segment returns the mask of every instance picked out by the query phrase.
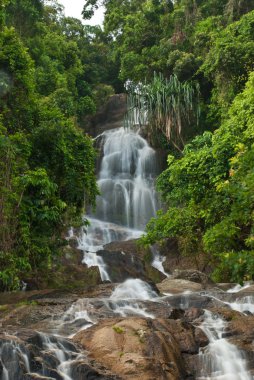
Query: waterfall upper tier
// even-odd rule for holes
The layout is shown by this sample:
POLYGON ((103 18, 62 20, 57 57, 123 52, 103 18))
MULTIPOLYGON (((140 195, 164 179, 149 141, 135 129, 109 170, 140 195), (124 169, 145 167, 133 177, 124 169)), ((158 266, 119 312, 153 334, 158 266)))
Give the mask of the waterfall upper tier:
POLYGON ((155 215, 157 207, 156 193, 154 187, 154 178, 157 172, 156 157, 156 153, 149 145, 145 139, 140 136, 137 131, 121 128, 119 129, 106 131, 103 135, 102 141, 103 153, 99 175, 98 183, 101 193, 97 199, 96 218, 102 220, 122 225, 133 229, 143 230, 150 218, 155 215))

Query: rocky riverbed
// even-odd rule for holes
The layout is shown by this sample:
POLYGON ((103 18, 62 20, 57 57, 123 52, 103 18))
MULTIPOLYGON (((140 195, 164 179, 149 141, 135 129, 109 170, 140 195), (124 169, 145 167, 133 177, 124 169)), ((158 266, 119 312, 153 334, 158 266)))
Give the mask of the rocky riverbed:
POLYGON ((97 199, 96 213, 88 216, 91 225, 78 231, 71 230, 62 257, 44 277, 37 274, 33 277, 23 279, 27 284, 27 291, 0 295, 0 380, 93 380, 97 379, 146 380, 254 380, 254 285, 216 284, 210 279, 207 258, 203 256, 183 257, 179 254, 176 241, 170 239, 162 252, 155 247, 147 250, 141 249, 136 243, 150 218, 156 215, 160 203, 154 187, 154 179, 157 175, 158 161, 157 154, 139 133, 119 127, 122 113, 119 109, 115 116, 115 129, 103 132, 100 124, 96 134, 101 133, 98 140, 102 145, 98 182, 101 194, 97 199))
MULTIPOLYGON (((243 357, 246 375, 234 379, 252 379, 254 372, 254 316, 254 285, 245 288, 237 287, 231 291, 235 284, 214 284, 207 275, 195 269, 189 270, 175 270, 170 276, 155 284, 144 269, 146 266, 143 258, 139 258, 141 279, 129 279, 122 283, 102 283, 83 290, 69 291, 55 290, 31 291, 0 295, 1 326, 0 331, 0 376, 1 380, 36 379, 71 379, 75 380, 88 379, 176 379, 180 380, 187 379, 223 378, 202 375, 202 351, 207 350, 211 342, 203 327, 207 311, 211 312, 215 320, 224 322, 223 339, 237 348, 239 355, 243 357)), ((136 271, 136 260, 126 259, 126 255, 133 255, 127 249, 116 262, 118 272, 122 277, 124 268, 130 273, 132 261, 136 271)), ((115 254, 111 250, 110 257, 115 254)))

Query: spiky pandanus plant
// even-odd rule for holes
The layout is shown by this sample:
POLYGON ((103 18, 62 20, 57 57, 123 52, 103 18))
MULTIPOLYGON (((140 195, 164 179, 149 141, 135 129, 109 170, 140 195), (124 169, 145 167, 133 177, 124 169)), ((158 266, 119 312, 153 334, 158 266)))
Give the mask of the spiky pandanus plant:
POLYGON ((183 136, 183 129, 190 125, 195 120, 195 125, 198 121, 200 112, 199 107, 199 86, 197 83, 188 81, 184 82, 180 82, 174 74, 168 79, 164 78, 161 74, 155 74, 151 83, 140 84, 136 86, 133 85, 129 87, 128 96, 128 114, 126 120, 126 125, 131 127, 137 124, 142 125, 146 125, 151 133, 160 132, 164 134, 168 141, 170 141, 178 150, 182 150, 184 145, 183 136), (138 124, 137 117, 134 117, 134 110, 138 117, 138 124))

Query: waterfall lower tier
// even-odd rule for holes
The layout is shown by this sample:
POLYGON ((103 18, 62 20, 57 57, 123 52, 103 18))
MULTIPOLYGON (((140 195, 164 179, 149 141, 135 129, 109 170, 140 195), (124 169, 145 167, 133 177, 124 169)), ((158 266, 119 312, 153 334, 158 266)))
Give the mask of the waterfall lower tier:
POLYGON ((191 273, 187 270, 169 278, 163 267, 163 256, 152 246, 152 258, 132 252, 135 242, 125 242, 140 237, 148 220, 155 215, 158 203, 154 186, 156 171, 156 156, 154 151, 138 133, 122 129, 105 132, 102 137, 102 156, 98 182, 101 192, 97 200, 97 211, 87 218, 91 224, 82 231, 79 240, 79 246, 84 252, 83 262, 89 267, 95 266, 99 268, 102 280, 114 283, 100 283, 96 286, 69 292, 61 291, 34 293, 27 297, 27 314, 22 316, 24 304, 7 317, 8 311, 2 321, 9 330, 9 324, 14 324, 10 335, 0 335, 0 380, 66 380, 99 379, 109 380, 124 379, 159 379, 186 380, 192 378, 198 380, 253 380, 253 365, 252 332, 245 334, 243 345, 239 340, 243 337, 236 334, 233 346, 230 339, 238 327, 233 322, 242 323, 240 331, 244 331, 245 321, 252 317, 254 300, 251 284, 244 287, 235 287, 227 292, 221 291, 206 275, 195 270, 191 273), (143 270, 147 265, 149 273, 156 271, 153 283, 143 270), (119 243, 104 248, 105 245, 114 241, 119 243), (225 322, 222 317, 229 316, 225 322), (164 276, 153 268, 157 268, 164 276))
POLYGON ((245 356, 235 346, 231 344, 223 337, 226 329, 226 322, 221 318, 215 315, 209 311, 205 311, 205 318, 201 327, 209 339, 210 342, 208 346, 201 350, 200 355, 200 363, 201 373, 197 380, 252 380, 253 378, 247 370, 245 356))
MULTIPOLYGON (((49 318, 48 323, 51 328, 50 332, 39 333, 32 330, 20 329, 20 333, 0 336, 0 380, 73 380, 102 378, 106 380, 123 379, 128 377, 120 372, 126 366, 130 370, 129 363, 134 363, 132 368, 133 379, 146 378, 188 380, 191 374, 195 380, 253 380, 253 355, 247 348, 240 349, 247 341, 246 336, 236 335, 234 341, 237 345, 231 344, 231 332, 235 330, 234 319, 242 320, 242 324, 254 317, 230 310, 236 304, 244 304, 249 311, 253 305, 253 297, 244 294, 221 292, 215 287, 207 292, 186 292, 168 296, 160 296, 155 287, 137 278, 128 280, 120 284, 102 284, 96 289, 89 289, 84 298, 76 299, 65 308, 67 299, 60 299, 56 305, 55 293, 51 299, 43 294, 36 307, 46 308, 56 306, 54 318, 49 318), (105 375, 104 366, 114 373, 105 375), (226 321, 222 318, 224 314, 233 318, 226 321), (62 314, 58 312, 61 304, 64 306, 62 314), (161 363, 170 363, 170 367, 161 365, 161 363), (183 369, 186 365, 188 372, 183 369), (108 358, 104 362, 104 355, 108 358), (111 363, 118 363, 116 367, 111 363), (141 367, 140 362, 146 365, 141 367), (95 297, 93 290, 97 292, 95 297), (198 347, 201 347, 198 355, 198 347), (146 372, 147 367, 150 372, 146 372)), ((252 335, 252 331, 249 331, 248 340, 252 335)), ((169 283, 175 280, 165 279, 169 283)))

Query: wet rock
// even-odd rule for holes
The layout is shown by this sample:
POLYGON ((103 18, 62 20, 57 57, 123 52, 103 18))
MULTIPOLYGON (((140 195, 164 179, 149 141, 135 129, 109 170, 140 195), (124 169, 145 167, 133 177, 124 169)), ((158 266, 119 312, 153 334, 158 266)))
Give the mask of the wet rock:
POLYGON ((110 374, 105 368, 100 370, 93 368, 89 365, 80 360, 77 360, 72 363, 71 373, 71 377, 76 380, 85 380, 83 379, 90 380, 121 380, 121 378, 113 374, 110 374))
POLYGON ((22 380, 55 380, 55 378, 51 377, 47 377, 37 374, 25 374, 22 378, 22 380))
MULTIPOLYGON (((76 236, 74 236, 68 239, 68 245, 72 248, 77 249, 77 248, 79 244, 78 240, 76 236)), ((82 251, 81 261, 83 257, 83 251, 80 250, 81 253, 82 251)))
MULTIPOLYGON (((170 330, 177 328, 178 322, 172 325, 164 320, 148 320, 137 318, 117 319, 105 320, 101 324, 90 329, 79 333, 74 337, 74 341, 79 343, 90 352, 90 357, 94 358, 115 373, 125 379, 137 379, 148 380, 156 378, 160 379, 181 380, 185 378, 185 371, 181 355, 180 347, 187 350, 192 350, 187 343, 189 335, 184 339, 184 332, 181 336, 180 346, 175 337, 178 335, 170 330)), ((194 341, 195 349, 196 351, 196 344, 194 341)))
POLYGON ((253 295, 254 297, 254 284, 246 288, 240 290, 237 294, 240 295, 253 295))
POLYGON ((196 329, 195 327, 195 334, 194 332, 195 340, 197 343, 199 348, 202 347, 204 347, 208 345, 209 344, 209 340, 205 333, 204 334, 203 330, 197 327, 196 329))
POLYGON ((131 239, 133 240, 121 241, 115 241, 105 245, 103 248, 106 250, 111 252, 122 251, 126 253, 137 255, 143 256, 141 255, 140 249, 137 245, 138 239, 131 239))
POLYGON ((188 309, 184 312, 184 316, 185 318, 188 322, 192 322, 194 321, 204 314, 204 310, 199 308, 193 307, 192 307, 188 309))
POLYGON ((122 127, 123 126, 124 116, 127 109, 126 94, 117 94, 111 96, 93 117, 88 118, 85 122, 86 128, 86 132, 90 134, 92 137, 96 137, 105 131, 110 129, 122 127))
POLYGON ((175 294, 187 292, 198 292, 204 289, 203 285, 198 283, 180 279, 176 279, 166 278, 161 283, 157 284, 157 286, 161 293, 175 294))
POLYGON ((112 293, 116 285, 117 284, 111 283, 104 283, 94 286, 90 286, 87 290, 82 293, 82 298, 104 298, 109 297, 112 293))
POLYGON ((186 380, 196 380, 197 378, 197 374, 201 373, 200 372, 200 361, 198 353, 197 355, 195 355, 183 354, 183 359, 185 364, 186 372, 186 380))
POLYGON ((63 248, 62 251, 62 255, 60 259, 62 265, 81 265, 82 263, 83 258, 84 254, 82 250, 78 249, 76 245, 78 244, 77 240, 75 238, 71 238, 73 239, 68 240, 68 245, 63 248))
POLYGON ((228 290, 233 288, 233 287, 237 285, 236 283, 216 283, 216 287, 217 287, 222 290, 224 291, 228 291, 228 290))
POLYGON ((156 269, 150 266, 148 270, 143 260, 136 255, 122 251, 112 251, 102 250, 96 253, 101 256, 107 266, 108 273, 110 278, 112 282, 121 282, 126 280, 130 278, 138 278, 148 282, 152 280, 161 281, 165 276, 160 272, 156 269))
POLYGON ((189 281, 201 284, 205 287, 203 288, 205 288, 209 286, 214 285, 214 282, 210 279, 208 275, 200 271, 192 269, 185 270, 181 270, 177 269, 173 272, 172 277, 174 279, 180 279, 189 281))

